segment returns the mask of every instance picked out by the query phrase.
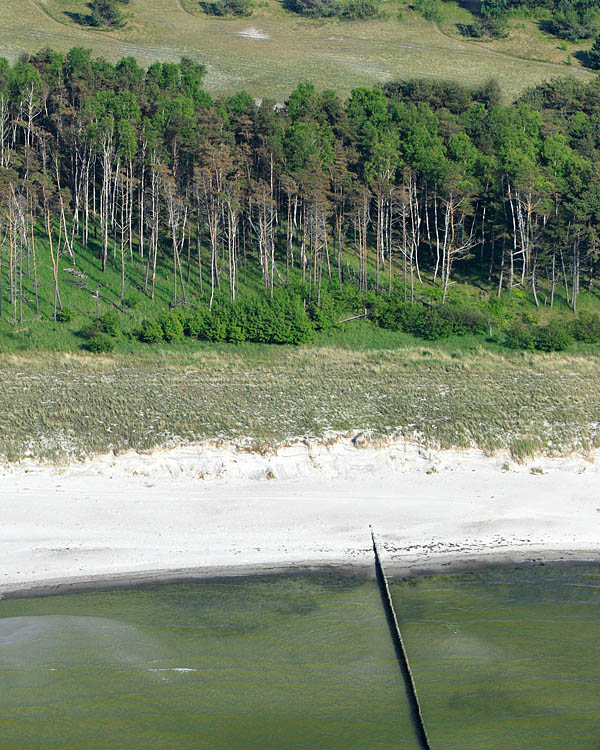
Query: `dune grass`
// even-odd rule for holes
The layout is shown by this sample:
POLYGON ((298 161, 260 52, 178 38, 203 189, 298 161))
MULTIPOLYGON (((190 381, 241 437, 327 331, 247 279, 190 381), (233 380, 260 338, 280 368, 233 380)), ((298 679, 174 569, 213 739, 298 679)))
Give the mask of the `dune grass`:
POLYGON ((128 22, 124 29, 109 31, 81 27, 69 14, 86 12, 84 0, 3 0, 0 4, 0 53, 9 57, 48 46, 62 51, 78 44, 113 60, 125 55, 135 55, 143 65, 156 60, 176 60, 185 54, 207 65, 207 86, 213 93, 228 94, 243 89, 260 98, 284 99, 299 81, 311 80, 320 88, 334 88, 343 95, 357 85, 371 85, 398 78, 437 77, 474 85, 496 77, 507 100, 514 97, 525 87, 560 73, 592 75, 576 66, 565 66, 566 54, 557 49, 556 41, 537 31, 532 22, 524 34, 517 28, 517 44, 505 42, 484 43, 465 40, 456 34, 456 24, 465 12, 454 3, 444 3, 444 20, 440 29, 398 0, 383 3, 385 18, 366 22, 323 21, 304 19, 284 10, 279 0, 267 0, 257 3, 250 18, 220 19, 207 17, 199 11, 195 0, 132 0, 126 7, 128 22), (269 39, 243 38, 239 33, 252 26, 263 32, 269 39), (522 59, 528 54, 546 62, 522 59))
POLYGON ((205 439, 236 440, 250 436, 258 442, 273 443, 298 436, 322 437, 327 431, 370 430, 376 436, 401 435, 436 447, 477 446, 489 451, 508 447, 517 458, 536 453, 564 454, 574 449, 585 451, 595 447, 598 441, 597 404, 600 400, 599 356, 514 354, 455 347, 448 341, 444 349, 411 344, 392 350, 352 350, 341 348, 295 348, 252 345, 199 347, 193 351, 183 346, 100 358, 82 354, 0 355, 0 455, 7 461, 27 456, 60 461, 109 451, 148 450, 158 446, 187 444, 205 439))

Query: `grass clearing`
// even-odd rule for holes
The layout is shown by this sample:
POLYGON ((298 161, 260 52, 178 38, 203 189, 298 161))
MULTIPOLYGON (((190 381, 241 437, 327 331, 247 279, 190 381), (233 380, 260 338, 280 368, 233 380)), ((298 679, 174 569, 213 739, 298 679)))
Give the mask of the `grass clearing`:
MULTIPOLYGON (((458 30, 458 24, 469 24, 474 17, 455 0, 448 0, 443 3, 443 16, 439 28, 442 33, 475 49, 530 61, 547 63, 557 66, 554 75, 578 73, 583 70, 575 54, 588 50, 594 44, 592 39, 566 43, 566 50, 561 46, 562 40, 542 30, 541 26, 545 17, 543 9, 539 9, 539 14, 527 13, 527 9, 512 12, 508 18, 506 38, 478 40, 463 37, 458 30)), ((549 13, 545 11, 547 18, 549 13)))
MULTIPOLYGON (((565 54, 554 56, 540 53, 541 59, 551 60, 545 63, 514 57, 515 49, 502 49, 502 44, 468 41, 458 36, 452 20, 459 11, 452 3, 445 11, 451 21, 443 24, 444 34, 408 7, 402 7, 403 19, 398 21, 398 2, 384 4, 388 17, 371 21, 353 22, 305 19, 284 10, 278 0, 267 0, 255 8, 251 17, 230 19, 210 18, 195 10, 195 0, 133 0, 125 7, 130 19, 126 28, 113 31, 96 30, 79 26, 66 14, 86 11, 83 0, 3 0, 0 6, 0 54, 13 58, 23 52, 36 51, 45 46, 64 51, 78 44, 112 60, 132 54, 145 66, 155 60, 178 60, 185 54, 207 65, 207 86, 213 93, 230 94, 244 88, 254 96, 284 100, 299 81, 312 80, 318 88, 335 88, 341 95, 358 85, 371 85, 399 78, 432 77, 453 80, 469 85, 479 84, 491 78, 497 78, 506 98, 512 98, 525 88, 551 76, 570 72, 577 75, 592 75, 575 65, 568 67, 561 64, 565 54), (255 27, 272 38, 258 39, 239 36, 247 27, 255 27)), ((546 46, 556 44, 551 39, 546 46)))
POLYGON ((445 348, 409 345, 395 350, 355 351, 339 348, 295 348, 252 345, 159 349, 106 357, 72 354, 1 355, 0 360, 0 454, 6 461, 29 457, 60 461, 106 452, 180 445, 208 439, 235 440, 250 436, 257 441, 272 443, 299 436, 322 437, 327 431, 370 430, 377 436, 399 435, 438 447, 477 446, 489 451, 508 447, 517 458, 539 452, 555 454, 589 450, 598 444, 597 404, 600 400, 599 356, 512 354, 455 349, 448 341, 445 348))

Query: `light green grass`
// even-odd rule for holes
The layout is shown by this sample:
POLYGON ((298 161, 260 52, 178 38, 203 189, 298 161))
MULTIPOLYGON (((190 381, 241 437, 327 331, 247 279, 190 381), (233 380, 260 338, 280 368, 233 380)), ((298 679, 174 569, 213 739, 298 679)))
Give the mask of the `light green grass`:
POLYGON ((548 18, 549 10, 540 8, 537 14, 529 13, 527 7, 508 15, 507 36, 503 38, 480 40, 465 38, 459 33, 458 24, 469 24, 474 19, 471 13, 454 0, 447 0, 443 5, 443 13, 439 28, 444 35, 468 45, 470 49, 488 52, 534 62, 551 63, 559 74, 579 74, 582 69, 578 59, 573 57, 574 53, 586 50, 591 47, 593 40, 583 40, 567 43, 567 49, 562 49, 560 39, 542 30, 540 26, 542 18, 548 18), (568 56, 571 55, 571 64, 567 65, 568 56))
MULTIPOLYGON (((64 12, 86 10, 83 0, 3 0, 0 4, 0 53, 12 58, 25 51, 34 51, 47 46, 64 51, 77 44, 113 60, 125 55, 134 55, 145 66, 156 59, 176 61, 184 54, 204 63, 208 68, 207 85, 213 93, 230 94, 243 88, 255 96, 284 100, 299 81, 311 80, 320 88, 333 88, 343 94, 358 85, 372 85, 399 78, 430 77, 450 79, 468 85, 479 84, 492 77, 499 80, 505 98, 512 98, 525 87, 570 70, 561 64, 534 62, 504 54, 506 50, 458 38, 454 33, 444 33, 408 8, 404 8, 402 22, 397 19, 398 3, 384 3, 387 18, 368 22, 318 21, 301 18, 285 11, 277 0, 268 0, 267 7, 259 6, 250 18, 218 19, 185 10, 193 8, 194 0, 132 0, 126 9, 130 17, 126 28, 113 31, 88 29, 74 24, 64 12), (240 37, 238 32, 253 26, 270 35, 271 39, 261 40, 240 37)), ((578 69, 572 69, 578 75, 591 75, 578 69)), ((453 18, 451 6, 446 12, 453 18)))

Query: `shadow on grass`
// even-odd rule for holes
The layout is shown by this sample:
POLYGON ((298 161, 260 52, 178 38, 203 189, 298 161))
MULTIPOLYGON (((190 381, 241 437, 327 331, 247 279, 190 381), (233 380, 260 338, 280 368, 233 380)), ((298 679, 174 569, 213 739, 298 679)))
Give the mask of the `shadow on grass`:
MULTIPOLYGON (((587 50, 578 50, 580 51, 573 52, 572 56, 579 61, 582 65, 590 70, 594 70, 593 66, 590 63, 590 57, 587 50)), ((596 72, 600 73, 597 69, 596 72)))
POLYGON ((64 11, 64 15, 77 24, 83 26, 92 26, 90 14, 80 13, 76 12, 64 11))

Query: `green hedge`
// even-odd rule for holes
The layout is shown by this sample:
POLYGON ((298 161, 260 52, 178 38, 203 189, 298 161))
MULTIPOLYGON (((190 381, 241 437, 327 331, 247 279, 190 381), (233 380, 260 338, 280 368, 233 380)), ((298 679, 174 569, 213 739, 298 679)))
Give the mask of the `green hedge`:
POLYGON ((585 312, 581 312, 571 325, 571 333, 576 340, 585 343, 593 344, 600 342, 600 317, 597 313, 585 312))
POLYGON ((505 329, 505 345, 512 349, 529 350, 535 349, 548 352, 565 350, 573 341, 569 325, 556 319, 545 325, 534 325, 526 321, 518 320, 513 322, 505 329))
POLYGON ((207 341, 237 343, 248 342, 299 345, 310 341, 316 329, 325 326, 327 321, 320 317, 315 323, 305 309, 301 298, 282 293, 270 298, 250 297, 233 304, 229 301, 216 300, 211 311, 204 306, 191 311, 173 310, 165 313, 158 319, 144 320, 138 332, 139 339, 147 343, 174 342, 185 336, 207 341))
POLYGON ((412 303, 392 298, 376 298, 371 306, 371 318, 381 327, 404 332, 429 340, 437 340, 454 335, 481 334, 485 333, 489 328, 488 317, 483 311, 476 308, 457 306, 452 304, 428 306, 419 302, 412 303))

